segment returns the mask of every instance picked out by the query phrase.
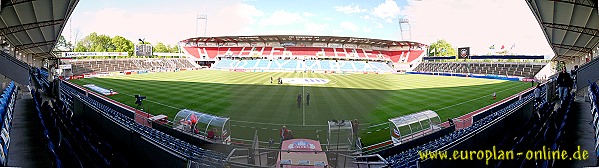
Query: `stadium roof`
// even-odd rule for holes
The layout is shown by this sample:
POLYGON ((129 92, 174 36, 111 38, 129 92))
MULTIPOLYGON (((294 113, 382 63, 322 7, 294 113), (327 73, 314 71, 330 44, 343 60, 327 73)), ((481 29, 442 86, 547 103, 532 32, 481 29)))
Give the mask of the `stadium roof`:
POLYGON ((416 42, 410 41, 400 41, 386 40, 365 38, 349 37, 327 36, 296 35, 261 35, 257 36, 231 36, 209 37, 198 37, 186 39, 180 42, 209 42, 220 43, 233 42, 237 43, 242 42, 247 42, 251 43, 256 42, 311 42, 334 43, 344 43, 367 44, 375 45, 394 46, 425 46, 427 45, 416 42))
POLYGON ((596 0, 526 0, 529 6, 540 25, 547 39, 555 54, 554 59, 559 60, 574 57, 586 56, 598 47, 599 39, 599 18, 596 0))
POLYGON ((52 57, 51 51, 54 48, 67 20, 74 9, 79 0, 2 0, 0 10, 0 36, 6 41, 17 51, 24 54, 31 54, 35 57, 52 57))

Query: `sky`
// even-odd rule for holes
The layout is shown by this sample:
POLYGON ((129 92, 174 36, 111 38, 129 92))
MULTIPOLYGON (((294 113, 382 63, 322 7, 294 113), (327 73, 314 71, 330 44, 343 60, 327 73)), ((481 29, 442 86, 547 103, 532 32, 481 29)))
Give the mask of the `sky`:
POLYGON ((79 2, 66 25, 63 34, 68 41, 77 41, 94 32, 111 36, 120 35, 135 42, 140 38, 152 43, 161 42, 171 45, 188 38, 202 36, 236 36, 265 35, 315 35, 342 36, 394 40, 403 40, 398 19, 409 19, 409 24, 400 25, 405 30, 403 39, 428 44, 443 38, 455 47, 471 47, 471 54, 487 54, 493 44, 497 50, 503 46, 518 54, 554 56, 537 21, 525 1, 521 0, 310 0, 192 0, 87 0, 79 2), (197 20, 198 15, 205 15, 207 19, 197 20))

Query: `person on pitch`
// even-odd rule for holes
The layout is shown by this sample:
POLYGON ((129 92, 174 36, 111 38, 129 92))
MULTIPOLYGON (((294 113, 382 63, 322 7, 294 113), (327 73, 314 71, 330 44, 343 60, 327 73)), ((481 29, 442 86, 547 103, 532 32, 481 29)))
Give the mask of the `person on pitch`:
POLYGON ((298 92, 297 101, 298 108, 301 108, 302 100, 302 95, 303 94, 299 93, 298 92))
POLYGON ((308 107, 310 104, 310 94, 308 93, 306 93, 306 101, 308 107))

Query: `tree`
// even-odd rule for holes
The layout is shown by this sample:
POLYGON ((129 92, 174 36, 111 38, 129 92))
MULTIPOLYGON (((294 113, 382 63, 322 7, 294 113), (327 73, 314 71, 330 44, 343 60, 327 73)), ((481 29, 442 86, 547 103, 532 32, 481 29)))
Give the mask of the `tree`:
POLYGON ((115 52, 128 52, 128 55, 133 55, 134 47, 134 43, 129 40, 121 36, 117 36, 114 36, 111 40, 112 45, 115 47, 115 52))
POLYGON ((429 55, 440 56, 457 56, 457 52, 456 52, 455 48, 453 48, 451 44, 446 41, 442 39, 439 40, 431 44, 429 48, 429 55))
POLYGON ((75 52, 87 52, 90 50, 82 44, 80 43, 78 43, 74 49, 75 52))
POLYGON ((78 48, 80 44, 83 48, 84 46, 88 52, 114 52, 116 48, 113 44, 111 39, 110 36, 102 34, 103 35, 99 35, 95 32, 91 33, 82 39, 77 45, 78 48))
POLYGON ((169 47, 168 47, 162 43, 161 42, 157 42, 156 45, 153 46, 153 52, 165 53, 169 52, 169 47))
POLYGON ((62 35, 58 38, 57 43, 53 50, 56 51, 69 51, 73 50, 73 46, 71 42, 67 42, 64 36, 63 37, 62 35))
POLYGON ((179 45, 176 44, 171 47, 169 47, 169 52, 172 53, 178 53, 179 51, 179 45))

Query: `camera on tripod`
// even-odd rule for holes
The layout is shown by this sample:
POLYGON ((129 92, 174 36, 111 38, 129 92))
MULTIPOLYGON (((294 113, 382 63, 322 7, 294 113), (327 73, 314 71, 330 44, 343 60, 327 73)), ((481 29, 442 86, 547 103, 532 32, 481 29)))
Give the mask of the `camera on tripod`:
POLYGON ((145 96, 137 95, 136 95, 134 95, 137 100, 142 100, 148 97, 145 96))
POLYGON ((142 101, 143 99, 147 98, 146 96, 136 95, 133 96, 137 99, 136 100, 135 104, 139 105, 138 106, 139 109, 140 107, 143 108, 142 101))

